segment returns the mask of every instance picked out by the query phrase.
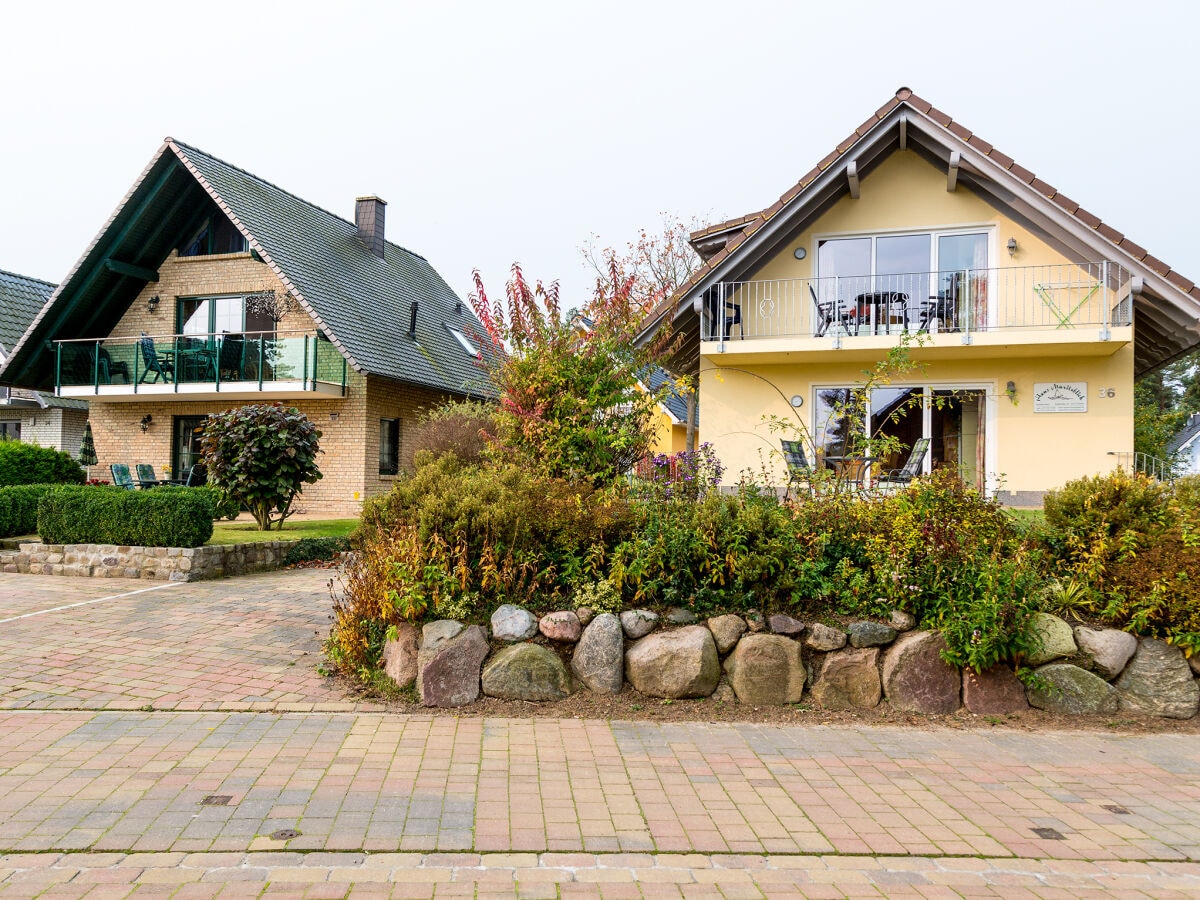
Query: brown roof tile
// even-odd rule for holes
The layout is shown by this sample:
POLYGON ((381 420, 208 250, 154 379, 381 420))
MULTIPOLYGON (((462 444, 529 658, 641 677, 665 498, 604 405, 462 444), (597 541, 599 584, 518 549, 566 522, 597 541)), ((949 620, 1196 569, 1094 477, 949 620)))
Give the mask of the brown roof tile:
POLYGON ((768 219, 775 215, 782 209, 785 204, 781 198, 774 203, 760 214, 763 218, 768 219))
POLYGON ((1053 198, 1055 203, 1069 213, 1073 214, 1079 208, 1079 204, 1060 192, 1057 192, 1053 198))
POLYGON ((1188 279, 1176 271, 1173 270, 1165 276, 1167 281, 1171 283, 1186 293, 1191 291, 1195 283, 1188 279))
POLYGON ((1036 177, 1034 177, 1029 185, 1048 198, 1053 198, 1056 193, 1056 189, 1046 182, 1036 177))
POLYGON ((1033 181, 1035 177, 1034 173, 1014 162, 1013 162, 1008 171, 1027 184, 1033 181))
POLYGON ((828 154, 818 163, 816 167, 819 171, 823 171, 829 167, 840 155, 840 151, 835 151, 828 154))
POLYGON ((1095 229, 1101 224, 1101 220, 1096 216, 1079 206, 1074 213, 1075 217, 1089 227, 1095 229))
POLYGON ((898 96, 891 99, 876 111, 876 119, 882 119, 893 109, 900 104, 900 99, 898 96))
POLYGON ((851 134, 836 146, 836 154, 841 155, 842 154, 859 140, 859 136, 856 134, 851 134))
POLYGON ((993 145, 974 134, 968 139, 968 144, 985 155, 989 154, 994 149, 993 145))
POLYGON ((909 97, 907 102, 916 110, 924 114, 928 114, 932 108, 931 104, 914 94, 909 97))
POLYGON ((911 89, 906 86, 902 86, 897 89, 895 96, 896 101, 903 101, 915 96, 911 90, 911 89))
POLYGON ((1013 158, 1008 156, 997 149, 993 148, 989 154, 989 158, 1005 169, 1009 169, 1016 162, 1013 158))
POLYGON ((1131 255, 1136 259, 1140 260, 1145 257, 1147 253, 1146 249, 1135 243, 1127 237, 1123 237, 1120 243, 1120 248, 1131 255))
POLYGON ((879 122, 879 118, 873 115, 858 126, 854 133, 859 136, 864 135, 879 122))
POLYGON ((1192 287, 1188 293, 1192 296, 1200 300, 1200 284, 1192 287))
POLYGON ((1114 243, 1119 244, 1123 237, 1120 232, 1103 222, 1097 226, 1098 233, 1114 243))
POLYGON ((1141 262, 1145 265, 1161 275, 1167 274, 1170 270, 1169 266, 1163 261, 1146 253, 1141 262))
POLYGON ((969 142, 972 132, 955 121, 951 121, 947 126, 950 131, 965 142, 969 142))
POLYGON ((926 114, 934 121, 938 124, 944 127, 948 127, 952 121, 951 117, 934 107, 930 106, 926 114))

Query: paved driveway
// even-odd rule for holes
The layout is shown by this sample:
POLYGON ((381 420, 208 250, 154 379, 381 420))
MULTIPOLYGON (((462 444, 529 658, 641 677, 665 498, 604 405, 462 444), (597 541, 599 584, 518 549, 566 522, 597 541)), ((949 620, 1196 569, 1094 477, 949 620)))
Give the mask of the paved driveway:
POLYGON ((197 583, 161 583, 130 579, 94 579, 0 574, 0 708, 136 710, 145 707, 178 710, 267 710, 356 709, 333 684, 316 671, 322 641, 329 627, 328 569, 291 570, 197 583))
POLYGON ((442 896, 945 896, 1200 896, 1200 746, 1193 735, 1036 734, 995 731, 471 718, 392 714, 346 700, 314 669, 330 606, 325 572, 308 569, 172 587, 130 582, 0 575, 0 898, 107 896, 442 896))

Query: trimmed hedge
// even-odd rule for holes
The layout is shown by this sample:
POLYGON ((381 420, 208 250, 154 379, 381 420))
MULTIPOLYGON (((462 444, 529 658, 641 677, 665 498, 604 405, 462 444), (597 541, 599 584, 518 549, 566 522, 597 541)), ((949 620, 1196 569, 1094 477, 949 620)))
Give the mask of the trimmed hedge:
POLYGON ((19 485, 0 487, 0 537, 31 535, 37 531, 37 513, 39 500, 54 486, 43 484, 35 485, 19 485))
POLYGON ((83 484, 86 479, 86 471, 67 453, 19 441, 0 441, 0 486, 43 484, 83 484))
POLYGON ((350 549, 350 543, 349 538, 342 536, 332 537, 304 538, 294 543, 287 551, 283 559, 283 564, 289 566, 312 561, 326 561, 334 559, 340 553, 350 549))
POLYGON ((210 492, 192 488, 166 486, 144 491, 132 491, 110 486, 57 486, 48 491, 38 503, 37 526, 42 540, 49 544, 76 544, 83 543, 159 547, 197 547, 210 540, 213 530, 213 507, 210 492))

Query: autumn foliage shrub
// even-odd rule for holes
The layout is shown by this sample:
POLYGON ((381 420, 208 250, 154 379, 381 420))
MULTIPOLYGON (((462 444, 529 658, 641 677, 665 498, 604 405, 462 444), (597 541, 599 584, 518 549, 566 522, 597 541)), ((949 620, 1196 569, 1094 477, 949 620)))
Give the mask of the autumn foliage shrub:
POLYGON ((429 411, 422 417, 414 444, 414 458, 425 458, 424 453, 435 457, 451 452, 465 463, 476 464, 480 463, 489 444, 489 436, 496 432, 496 405, 475 401, 457 401, 444 404, 429 411))

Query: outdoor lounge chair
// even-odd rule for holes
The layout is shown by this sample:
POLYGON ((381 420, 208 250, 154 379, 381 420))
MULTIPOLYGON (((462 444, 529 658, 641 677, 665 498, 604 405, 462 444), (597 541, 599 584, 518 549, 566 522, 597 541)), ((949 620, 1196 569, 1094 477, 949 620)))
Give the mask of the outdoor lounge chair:
POLYGON ((924 459, 928 452, 931 441, 927 438, 921 438, 916 440, 912 446, 909 456, 903 467, 883 473, 876 481, 876 486, 881 489, 903 486, 912 482, 921 472, 924 459))
POLYGON ((227 380, 242 380, 244 376, 245 352, 245 341, 242 334, 233 334, 225 333, 222 337, 218 358, 218 370, 221 378, 227 380))
POLYGON ((160 377, 165 382, 171 382, 174 375, 174 365, 168 358, 159 356, 155 348, 153 339, 143 332, 137 343, 140 350, 145 367, 138 383, 144 383, 148 375, 153 372, 155 376, 152 383, 157 383, 160 377))
POLYGON ((802 442, 797 440, 781 440, 781 446, 789 477, 785 498, 790 495, 793 484, 804 483, 811 490, 812 483, 815 471, 807 460, 802 442))
POLYGON ((144 489, 161 485, 167 485, 175 483, 169 480, 162 480, 158 479, 152 464, 136 464, 135 468, 138 487, 144 489))
POLYGON ((946 290, 924 302, 920 314, 919 331, 928 333, 933 328, 944 331, 958 331, 959 273, 955 272, 948 276, 946 290))
POLYGON ((836 300, 820 301, 812 284, 810 282, 809 289, 815 312, 815 322, 813 332, 814 337, 824 336, 830 325, 837 319, 836 300))
POLYGON ((113 485, 124 488, 132 491, 137 487, 131 475, 127 464, 112 464, 110 467, 113 485))
POLYGON ((129 384, 129 372, 128 363, 124 361, 114 361, 106 348, 99 346, 96 350, 101 383, 110 384, 113 376, 120 375, 125 384, 129 384))

